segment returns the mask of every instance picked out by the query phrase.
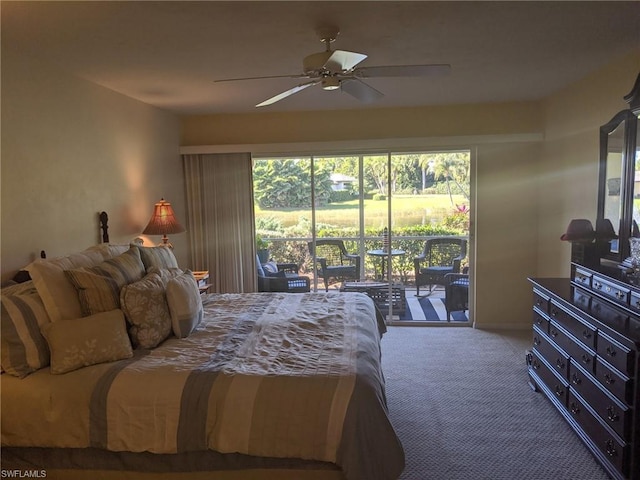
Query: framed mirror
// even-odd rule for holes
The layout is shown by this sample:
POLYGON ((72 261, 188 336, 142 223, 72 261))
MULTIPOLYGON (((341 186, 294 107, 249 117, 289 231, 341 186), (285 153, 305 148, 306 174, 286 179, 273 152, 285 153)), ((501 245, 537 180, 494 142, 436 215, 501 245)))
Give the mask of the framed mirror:
POLYGON ((640 149, 636 141, 640 136, 638 132, 640 125, 638 120, 640 113, 640 74, 632 91, 624 98, 629 102, 630 108, 617 114, 600 129, 600 156, 597 225, 604 221, 609 221, 618 237, 617 239, 608 239, 609 245, 605 258, 619 262, 624 261, 630 254, 629 237, 640 237, 640 149))

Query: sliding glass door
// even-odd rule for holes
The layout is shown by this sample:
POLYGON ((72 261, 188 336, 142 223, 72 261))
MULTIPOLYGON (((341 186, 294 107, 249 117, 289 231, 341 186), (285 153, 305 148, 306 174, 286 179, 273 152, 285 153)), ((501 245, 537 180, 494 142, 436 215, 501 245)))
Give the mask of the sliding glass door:
MULTIPOLYGON (((435 237, 453 237, 468 240, 470 204, 470 151, 428 152, 394 152, 340 155, 316 155, 293 157, 254 158, 254 188, 256 227, 261 247, 268 247, 268 259, 280 263, 297 263, 301 274, 311 277, 314 288, 319 290, 357 288, 379 297, 373 288, 386 288, 389 302, 378 305, 385 308, 391 322, 414 322, 446 321, 447 316, 444 299, 444 285, 441 277, 434 285, 420 286, 420 297, 416 296, 416 280, 420 273, 416 268, 415 259, 423 254, 426 240, 435 237), (331 270, 343 275, 328 276, 317 258, 329 259, 344 269, 331 270), (318 253, 322 243, 340 244, 342 254, 333 255, 325 249, 318 253), (401 295, 406 299, 399 303, 396 297, 401 295)), ((468 272, 469 261, 466 249, 456 260, 455 273, 468 272)), ((465 322, 469 313, 454 313, 454 321, 465 322)))

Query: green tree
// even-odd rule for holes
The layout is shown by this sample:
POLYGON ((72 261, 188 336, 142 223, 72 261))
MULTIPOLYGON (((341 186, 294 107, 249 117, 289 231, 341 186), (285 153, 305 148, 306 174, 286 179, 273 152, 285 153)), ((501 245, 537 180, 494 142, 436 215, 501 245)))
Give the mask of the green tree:
MULTIPOLYGON (((311 206, 311 182, 310 159, 289 158, 287 159, 262 159, 256 161, 253 172, 254 188, 254 197, 260 208, 267 209, 292 208, 302 208, 311 206)), ((331 192, 330 165, 322 164, 317 165, 315 173, 315 197, 316 205, 327 205, 331 192)))
POLYGON ((454 206, 453 195, 451 188, 451 182, 453 182, 461 193, 468 200, 470 199, 468 188, 464 188, 462 184, 468 184, 470 162, 468 152, 445 152, 425 155, 428 159, 427 163, 429 172, 433 174, 435 180, 444 179, 452 206, 454 206))

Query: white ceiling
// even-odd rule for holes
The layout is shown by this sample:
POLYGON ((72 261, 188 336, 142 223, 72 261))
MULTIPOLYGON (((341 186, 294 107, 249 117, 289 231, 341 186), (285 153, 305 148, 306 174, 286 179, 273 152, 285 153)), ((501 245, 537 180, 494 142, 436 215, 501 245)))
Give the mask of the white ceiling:
POLYGON ((22 2, 2 1, 2 48, 43 59, 61 69, 141 101, 181 114, 227 113, 256 111, 254 105, 302 82, 298 79, 283 78, 214 84, 215 79, 302 73, 302 57, 325 49, 314 30, 323 25, 339 26, 341 33, 331 48, 366 53, 369 57, 360 66, 449 63, 453 70, 447 77, 367 79, 368 83, 386 95, 374 105, 363 105, 345 92, 325 92, 317 85, 259 111, 280 111, 365 108, 529 100, 541 99, 640 46, 640 1, 535 2, 321 1, 148 2, 144 1, 108 2, 22 2))

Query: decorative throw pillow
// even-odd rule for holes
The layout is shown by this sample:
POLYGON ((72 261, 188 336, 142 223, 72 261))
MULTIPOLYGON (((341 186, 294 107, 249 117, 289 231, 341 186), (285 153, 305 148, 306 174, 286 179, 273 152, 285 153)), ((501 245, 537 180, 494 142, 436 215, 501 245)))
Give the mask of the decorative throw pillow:
POLYGON ((77 292, 73 284, 69 281, 64 272, 66 270, 96 265, 105 260, 101 252, 93 250, 86 251, 59 258, 39 260, 33 261, 27 268, 49 316, 52 321, 77 318, 83 315, 77 292))
POLYGON ((147 274, 151 273, 155 273, 160 276, 165 286, 169 280, 183 274, 185 272, 179 268, 166 268, 152 267, 147 270, 147 274))
POLYGON ((131 344, 127 334, 124 316, 122 310, 114 310, 87 317, 50 323, 44 326, 42 332, 48 343, 51 353, 51 374, 60 374, 72 371, 87 366, 129 358, 133 356, 131 344))
POLYGON ((273 261, 270 261, 262 265, 263 270, 264 270, 267 275, 271 273, 276 273, 278 272, 278 268, 277 263, 273 261))
POLYGON ((165 292, 165 283, 158 273, 154 272, 149 274, 139 281, 123 287, 120 294, 121 307, 131 325, 129 331, 134 345, 144 348, 154 348, 169 336, 172 330, 171 318, 165 292))
POLYGON ((178 262, 171 248, 164 246, 149 247, 137 246, 140 252, 142 261, 146 269, 148 270, 152 267, 156 267, 164 269, 173 268, 178 268, 178 262))
POLYGON ((34 289, 13 295, 4 295, 5 289, 1 298, 0 338, 2 370, 10 374, 22 378, 39 369, 49 365, 50 355, 46 340, 41 334, 40 329, 51 322, 39 294, 34 289))
POLYGON ((170 312, 173 332, 176 337, 181 338, 187 337, 197 326, 202 321, 203 315, 203 306, 197 283, 191 271, 188 271, 183 274, 170 280, 167 285, 166 290, 166 294, 170 312))
POLYGON ((69 270, 65 272, 72 284, 76 287, 82 314, 85 316, 120 308, 120 291, 123 286, 140 280, 145 272, 138 249, 133 247, 124 253, 93 267, 74 270, 69 270))

